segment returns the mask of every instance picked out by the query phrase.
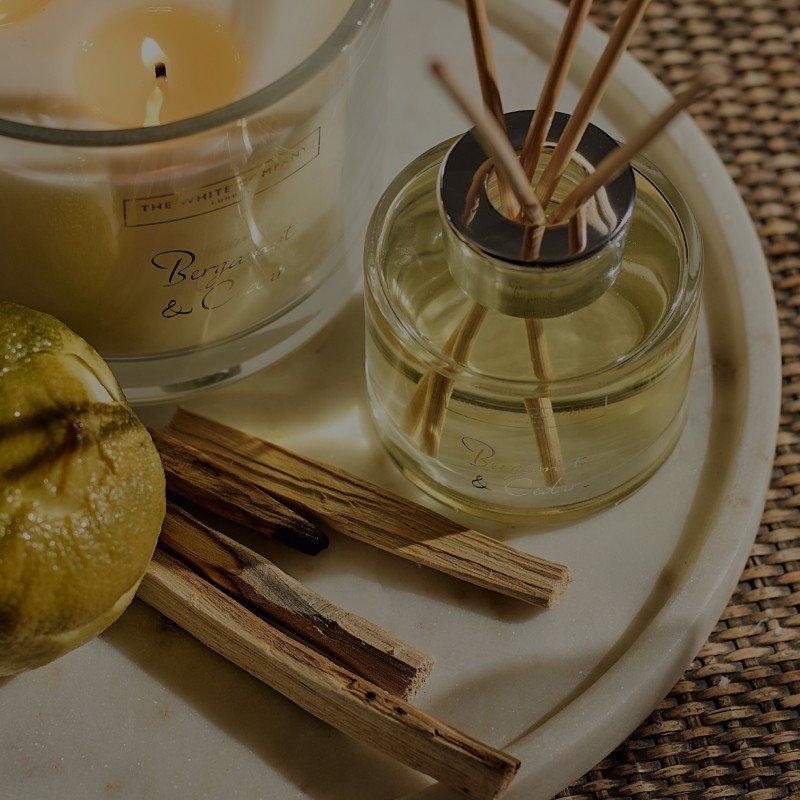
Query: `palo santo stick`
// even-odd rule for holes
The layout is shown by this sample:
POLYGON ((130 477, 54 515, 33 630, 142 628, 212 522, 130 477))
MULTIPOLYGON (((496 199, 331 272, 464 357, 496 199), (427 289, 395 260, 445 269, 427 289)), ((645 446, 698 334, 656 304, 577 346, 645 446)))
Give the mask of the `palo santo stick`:
POLYGON ((607 45, 589 78, 566 126, 537 184, 536 191, 542 205, 547 206, 566 166, 569 162, 582 137, 591 118, 601 102, 615 67, 630 41, 651 0, 628 0, 626 5, 611 34, 607 45))
POLYGON ((203 576, 269 621, 276 622, 316 650, 391 693, 407 698, 419 689, 433 667, 433 658, 422 653, 366 619, 342 609, 304 586, 257 553, 204 524, 184 509, 168 502, 167 512, 158 544, 177 554, 203 576))
MULTIPOLYGON (((484 105, 504 132, 507 132, 497 73, 489 31, 489 23, 484 0, 466 0, 466 8, 472 41, 476 67, 484 105)), ((501 206, 505 214, 511 218, 516 218, 520 212, 519 204, 515 195, 504 176, 498 172, 498 180, 501 206)))
POLYGON ((310 713, 357 740, 372 747, 470 797, 480 800, 494 800, 506 789, 520 765, 517 759, 465 735, 331 661, 267 623, 170 556, 157 550, 138 591, 141 598, 210 648, 282 694, 310 713))
POLYGON ((233 475, 206 454, 167 433, 150 431, 161 456, 167 480, 168 489, 227 520, 243 525, 307 554, 315 555, 328 545, 328 538, 316 525, 302 517, 248 479, 247 475, 233 475))
POLYGON ((471 121, 486 153, 494 159, 497 170, 510 185, 521 207, 521 211, 532 225, 545 225, 546 221, 543 208, 520 165, 517 155, 507 136, 496 120, 470 98, 442 62, 435 60, 430 65, 430 70, 456 104, 471 121))
POLYGON ((587 200, 619 173, 638 152, 663 131, 666 126, 681 112, 713 88, 723 83, 727 78, 727 71, 719 65, 711 64, 702 68, 690 83, 687 89, 676 96, 674 100, 655 117, 648 122, 627 141, 611 153, 577 186, 562 200, 552 217, 553 223, 564 222, 573 211, 587 200))
POLYGON ((554 116, 556 104, 569 70, 579 35, 591 7, 592 0, 572 0, 554 53, 547 74, 520 156, 522 166, 529 180, 533 177, 554 116))
POLYGON ((168 427, 173 433, 214 456, 231 471, 248 475, 267 491, 291 506, 312 514, 320 525, 419 564, 438 570, 479 586, 540 606, 550 607, 556 603, 569 583, 569 570, 565 567, 516 550, 480 533, 466 528, 436 513, 336 468, 304 457, 209 419, 179 408, 168 427))

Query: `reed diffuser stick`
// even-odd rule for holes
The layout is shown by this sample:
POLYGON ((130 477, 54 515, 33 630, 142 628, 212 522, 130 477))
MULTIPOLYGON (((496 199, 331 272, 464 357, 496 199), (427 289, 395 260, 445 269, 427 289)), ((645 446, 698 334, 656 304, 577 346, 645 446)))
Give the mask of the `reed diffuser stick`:
POLYGON ((207 525, 182 508, 168 501, 167 511, 158 545, 169 549, 205 578, 270 622, 274 622, 314 649, 391 693, 407 698, 417 691, 430 673, 434 658, 422 653, 366 619, 341 608, 315 593, 279 569, 264 557, 207 525))
MULTIPOLYGON (((453 381, 437 371, 431 375, 426 396, 425 410, 420 443, 422 450, 433 457, 437 455, 441 432, 447 408, 453 389, 453 381)), ((469 311, 457 328, 451 352, 451 358, 458 364, 465 363, 487 313, 487 309, 474 302, 469 311)))
POLYGON ((569 244, 571 252, 581 252, 587 247, 589 211, 587 207, 587 202, 579 206, 574 216, 570 219, 569 232, 569 244))
MULTIPOLYGON (((507 132, 497 73, 489 31, 489 22, 484 0, 466 0, 466 8, 472 41, 475 61, 483 103, 507 136, 507 132)), ((517 198, 504 176, 498 173, 500 200, 504 213, 511 218, 516 218, 520 212, 517 198)))
POLYGON ((535 110, 520 156, 522 166, 529 180, 532 180, 554 116, 556 105, 571 65, 574 52, 581 30, 590 10, 592 0, 572 0, 542 89, 535 110))
MULTIPOLYGON (((489 32, 489 23, 484 0, 466 0, 466 7, 473 46, 474 56, 483 102, 507 138, 507 132, 495 62, 489 32)), ((438 451, 439 434, 452 390, 452 382, 441 378, 435 380, 434 373, 428 372, 420 380, 409 402, 405 415, 404 428, 409 436, 414 436, 423 418, 427 419, 426 430, 421 445, 424 451, 435 457, 438 451)), ((487 311, 474 302, 460 324, 456 326, 443 348, 444 356, 452 357, 456 348, 461 355, 461 364, 467 360, 487 311)), ((520 205, 503 172, 496 168, 495 159, 489 158, 484 166, 474 178, 472 188, 467 198, 466 216, 470 213, 469 207, 476 197, 482 181, 489 175, 492 169, 496 169, 501 207, 504 213, 511 218, 519 217, 521 210, 520 205)))
MULTIPOLYGON (((532 180, 555 113, 555 108, 569 70, 579 35, 590 9, 592 0, 572 0, 526 137, 520 157, 521 164, 528 180, 532 180)), ((551 400, 548 396, 524 398, 525 408, 534 430, 541 456, 545 480, 550 488, 561 484, 565 475, 564 463, 551 400)), ((541 321, 534 318, 527 318, 525 322, 528 345, 535 376, 542 383, 549 384, 554 378, 547 341, 541 321)), ((581 237, 575 235, 573 244, 580 243, 581 237)), ((579 252, 583 247, 574 247, 574 252, 579 252)))
MULTIPOLYGON (((428 370, 421 378, 416 387, 406 408, 404 419, 404 429, 408 436, 414 437, 421 422, 428 401, 427 399, 434 373, 428 370)), ((464 328, 477 331, 486 312, 484 308, 473 302, 468 313, 454 329, 441 350, 445 356, 452 358, 456 345, 464 335, 464 328)), ((472 342, 461 342, 459 347, 468 353, 472 342)))
POLYGON ((244 472, 267 491, 288 505, 309 515, 328 531, 345 535, 421 565, 435 569, 481 587, 539 606, 550 607, 556 604, 568 586, 570 573, 566 567, 517 550, 337 468, 302 456, 209 419, 179 408, 169 426, 171 432, 193 446, 213 454, 237 474, 244 472))
POLYGON ((302 552, 314 555, 329 545, 327 536, 312 522, 304 518, 255 484, 245 472, 234 472, 213 454, 203 452, 166 432, 151 430, 151 435, 159 451, 166 475, 168 489, 216 515, 235 523, 243 525, 302 552))
POLYGON ((589 123, 591 117, 598 107, 609 84, 612 72, 629 43, 651 0, 628 0, 611 34, 605 49, 590 76, 563 132, 537 184, 536 191, 542 205, 546 207, 550 200, 564 170, 571 159, 589 123))
MULTIPOLYGON (((565 474, 563 456, 550 398, 546 396, 524 398, 524 403, 528 417, 536 437, 546 484, 552 488, 563 482, 565 474)), ((535 375, 542 383, 548 383, 554 379, 554 375, 542 324, 540 320, 528 317, 525 321, 527 340, 535 375)))
POLYGON ((517 155, 506 134, 494 118, 470 98, 468 94, 455 80, 450 72, 441 61, 435 60, 430 65, 431 71, 454 102, 471 121, 486 153, 493 158, 497 169, 508 183, 513 191, 521 208, 521 212, 532 226, 542 226, 546 224, 546 219, 542 205, 521 167, 517 155))
POLYGON ((518 759, 473 739, 336 664, 266 622, 169 555, 157 550, 140 585, 137 595, 203 643, 324 722, 354 738, 476 800, 493 800, 501 795, 519 769, 518 759))
MULTIPOLYGON (((469 0, 467 4, 476 62, 484 104, 491 114, 483 111, 454 82, 440 61, 430 65, 433 72, 443 83, 463 112, 473 120, 497 173, 502 207, 505 213, 512 218, 521 214, 537 225, 545 224, 544 214, 529 184, 515 171, 518 164, 516 154, 508 140, 488 33, 488 21, 482 0, 469 0), (520 193, 527 198, 528 204, 525 208, 520 193)), ((424 419, 421 443, 422 451, 433 457, 437 455, 442 425, 453 387, 452 381, 438 373, 428 373, 421 379, 412 396, 406 412, 405 429, 412 436, 424 419)), ((453 332, 443 348, 444 354, 459 362, 465 364, 486 315, 486 309, 474 302, 463 319, 453 332)))
POLYGON ((565 221, 573 212, 620 172, 634 156, 650 143, 679 113, 706 94, 713 88, 727 81, 728 73, 724 68, 714 63, 702 67, 685 90, 676 96, 674 100, 655 117, 649 121, 626 142, 611 153, 577 186, 561 201, 552 218, 553 224, 565 221))
MULTIPOLYGON (((531 240, 532 257, 536 257, 541 232, 546 224, 545 214, 508 138, 491 116, 473 102, 440 62, 431 63, 431 70, 454 101, 471 120, 485 150, 505 176, 516 195, 523 215, 534 227, 531 240)), ((536 440, 546 484, 556 487, 564 478, 563 458, 550 397, 541 396, 525 402, 536 440)), ((452 381, 438 373, 431 379, 420 447, 429 455, 436 456, 446 409, 452 392, 452 381)), ((536 328, 538 335, 528 339, 534 373, 540 381, 547 382, 553 378, 547 346, 541 323, 531 320, 528 324, 536 328), (549 370, 542 372, 540 368, 546 364, 549 370)), ((478 316, 473 309, 467 316, 478 321, 472 328, 461 325, 465 334, 471 337, 467 341, 470 348, 486 314, 478 316)), ((464 348, 464 359, 458 359, 454 348, 454 361, 464 362, 469 350, 464 348)))

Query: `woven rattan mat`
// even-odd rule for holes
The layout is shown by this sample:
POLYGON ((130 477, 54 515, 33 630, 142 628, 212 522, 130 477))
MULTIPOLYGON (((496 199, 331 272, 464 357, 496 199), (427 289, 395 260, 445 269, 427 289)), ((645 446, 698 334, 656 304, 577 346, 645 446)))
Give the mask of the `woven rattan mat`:
MULTIPOLYGON (((693 114, 720 154, 747 204, 767 254, 779 308, 784 378, 781 426, 771 488, 755 544, 736 591, 705 646, 667 698, 622 745, 559 797, 701 800, 736 797, 760 800, 800 796, 800 600, 800 351, 800 73, 800 0, 654 0, 632 48, 633 54, 674 91, 682 85, 699 63, 713 60, 728 64, 735 77, 713 100, 695 107, 693 114)), ((623 5, 622 0, 594 0, 594 22, 609 31, 623 5)))

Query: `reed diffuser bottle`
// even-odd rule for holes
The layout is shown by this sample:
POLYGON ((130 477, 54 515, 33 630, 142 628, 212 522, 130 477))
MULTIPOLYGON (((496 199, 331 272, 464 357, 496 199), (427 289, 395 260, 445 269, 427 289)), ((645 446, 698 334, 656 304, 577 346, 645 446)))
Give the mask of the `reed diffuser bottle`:
POLYGON ((628 0, 570 116, 554 112, 591 0, 572 0, 535 111, 503 114, 484 0, 465 0, 483 105, 477 106, 440 61, 430 64, 433 74, 475 127, 463 136, 436 146, 408 166, 389 187, 373 215, 366 241, 367 386, 373 415, 385 448, 412 481, 450 505, 481 515, 524 521, 555 514, 596 510, 633 491, 655 472, 675 446, 686 420, 686 397, 695 341, 702 272, 700 239, 690 211, 678 191, 656 167, 637 155, 680 111, 727 78, 722 68, 706 64, 672 103, 621 145, 589 122, 608 87, 611 74, 647 8, 649 0, 628 0))
MULTIPOLYGON (((428 492, 471 513, 522 519, 566 511, 598 509, 635 489, 653 473, 672 450, 683 428, 700 296, 701 256, 697 228, 681 195, 656 167, 639 157, 567 222, 545 228, 531 256, 530 228, 501 214, 492 176, 480 172, 487 158, 473 131, 422 154, 394 180, 377 207, 368 232, 366 249, 367 369, 369 400, 383 444, 407 476, 428 492)), ((617 146, 612 138, 590 125, 551 200, 550 211, 617 146)), ((518 112, 504 116, 512 144, 521 149, 532 113, 518 112)), ((547 140, 557 141, 569 118, 556 114, 547 140)), ((546 167, 553 147, 544 147, 533 183, 546 167)))

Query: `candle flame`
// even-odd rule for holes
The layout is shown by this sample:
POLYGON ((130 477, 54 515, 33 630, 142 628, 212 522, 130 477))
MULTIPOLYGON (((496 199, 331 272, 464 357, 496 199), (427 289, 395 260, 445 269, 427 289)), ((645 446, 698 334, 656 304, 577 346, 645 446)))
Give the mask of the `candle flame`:
POLYGON ((150 68, 154 68, 157 62, 165 59, 165 54, 155 40, 151 37, 146 37, 142 40, 141 49, 141 58, 146 67, 150 68))

